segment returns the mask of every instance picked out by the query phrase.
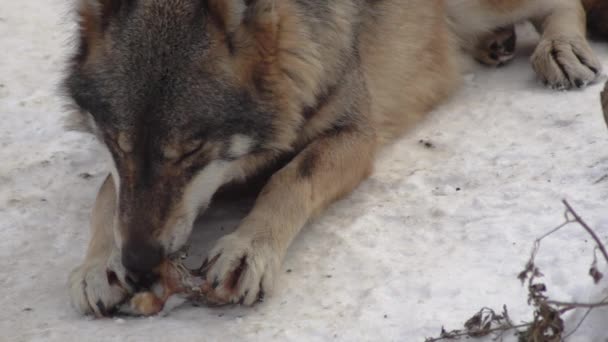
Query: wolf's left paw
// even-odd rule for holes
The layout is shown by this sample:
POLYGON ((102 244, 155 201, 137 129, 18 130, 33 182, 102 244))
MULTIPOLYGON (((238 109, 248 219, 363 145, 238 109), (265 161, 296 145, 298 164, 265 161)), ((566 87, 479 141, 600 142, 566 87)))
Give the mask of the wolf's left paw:
POLYGON ((237 233, 233 233, 221 238, 209 254, 201 269, 205 275, 207 282, 211 285, 211 289, 207 294, 207 299, 210 304, 220 305, 227 304, 237 304, 252 305, 263 299, 264 295, 272 289, 274 280, 280 266, 280 255, 267 242, 259 241, 249 237, 242 236, 237 233))
POLYGON ((561 36, 549 39, 545 38, 541 40, 531 58, 533 67, 536 72, 543 82, 554 89, 561 89, 582 88, 597 78, 601 71, 601 65, 584 37, 577 37, 561 36))

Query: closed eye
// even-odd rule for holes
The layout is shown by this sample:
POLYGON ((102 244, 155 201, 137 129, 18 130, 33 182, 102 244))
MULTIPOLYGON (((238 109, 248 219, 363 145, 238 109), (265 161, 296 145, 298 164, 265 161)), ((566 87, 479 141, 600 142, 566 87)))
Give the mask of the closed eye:
POLYGON ((199 154, 202 150, 204 146, 203 142, 198 143, 200 144, 195 145, 195 147, 183 154, 176 162, 177 164, 182 163, 194 157, 199 154))
POLYGON ((107 146, 112 153, 123 157, 128 153, 122 148, 121 148, 115 137, 110 134, 106 132, 102 133, 102 135, 104 137, 104 141, 107 146))

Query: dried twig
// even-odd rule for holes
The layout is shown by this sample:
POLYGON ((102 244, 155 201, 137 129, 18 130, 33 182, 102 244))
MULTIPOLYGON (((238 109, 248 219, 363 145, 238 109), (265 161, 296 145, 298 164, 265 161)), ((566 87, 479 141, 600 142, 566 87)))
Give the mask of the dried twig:
POLYGON ((596 308, 606 306, 608 306, 608 302, 603 301, 592 303, 569 302, 556 301, 552 300, 546 300, 545 303, 555 306, 559 307, 563 307, 565 308, 559 311, 564 312, 565 312, 571 309, 576 308, 596 308))
POLYGON ((525 323, 517 325, 513 324, 508 314, 507 307, 503 305, 503 310, 502 314, 496 314, 494 310, 486 307, 483 308, 464 323, 465 329, 446 331, 442 328, 440 336, 436 338, 429 338, 425 339, 425 342, 432 342, 457 339, 461 337, 472 337, 476 338, 488 336, 495 333, 499 333, 495 338, 499 338, 507 331, 516 330, 530 326, 532 323, 525 323))
MULTIPOLYGON (((511 321, 505 305, 502 315, 496 315, 492 309, 484 308, 465 323, 465 329, 459 330, 446 331, 442 328, 440 336, 436 338, 427 338, 425 342, 430 342, 457 339, 461 337, 481 337, 497 333, 495 339, 500 339, 505 332, 514 330, 519 337, 519 341, 526 342, 560 342, 575 333, 582 323, 593 309, 601 307, 608 307, 608 296, 599 302, 591 303, 567 302, 549 299, 546 295, 547 288, 545 284, 536 280, 544 276, 535 264, 535 259, 543 239, 555 233, 564 227, 573 223, 580 225, 592 238, 595 242, 594 257, 589 273, 596 284, 604 277, 597 267, 597 258, 596 251, 599 250, 604 258, 608 263, 608 254, 604 245, 597 235, 572 207, 567 201, 563 200, 565 207, 564 215, 565 221, 558 226, 552 229, 535 240, 528 260, 523 271, 519 273, 518 277, 523 283, 527 283, 528 293, 528 304, 535 308, 533 321, 515 325, 511 321), (561 315, 575 309, 587 309, 583 317, 569 334, 564 335, 564 323, 561 315)), ((603 104, 606 113, 608 110, 608 85, 603 94, 603 104)))
MULTIPOLYGON (((586 311, 582 318, 581 318, 577 324, 568 334, 564 336, 564 340, 565 339, 569 337, 575 333, 585 320, 594 308, 598 307, 599 306, 596 306, 592 307, 588 307, 586 311)), ((604 297, 599 303, 604 303, 608 304, 608 303, 605 302, 608 301, 608 297, 604 297)))
MULTIPOLYGON (((488 336, 486 335, 479 336, 471 335, 467 330, 453 330, 448 332, 442 329, 440 337, 434 338, 426 338, 424 342, 433 342, 458 339, 461 337, 473 337, 478 338, 488 336)), ((488 334, 496 333, 500 333, 501 337, 503 333, 509 330, 513 330, 528 327, 533 323, 522 323, 522 324, 509 327, 506 329, 500 326, 487 330, 488 334)))
POLYGON ((573 215, 575 219, 588 233, 594 240, 595 241, 597 246, 602 253, 607 263, 608 261, 608 254, 606 250, 604 245, 593 230, 587 225, 581 217, 577 214, 566 200, 562 200, 568 211, 573 215))

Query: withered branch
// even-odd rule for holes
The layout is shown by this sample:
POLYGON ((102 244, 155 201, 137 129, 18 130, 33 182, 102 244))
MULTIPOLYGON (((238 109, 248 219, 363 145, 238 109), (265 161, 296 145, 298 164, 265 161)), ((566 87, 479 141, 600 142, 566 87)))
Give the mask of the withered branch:
MULTIPOLYGON (((562 200, 565 206, 564 217, 565 221, 541 236, 535 239, 531 253, 523 271, 519 273, 518 278, 528 286, 528 304, 534 307, 533 321, 516 325, 512 323, 505 305, 501 315, 496 314, 492 309, 483 308, 464 324, 464 329, 447 331, 442 328, 440 336, 435 338, 427 338, 424 342, 431 342, 449 340, 456 340, 462 337, 473 338, 482 337, 493 334, 495 339, 502 339, 503 334, 509 331, 514 331, 519 337, 519 342, 546 342, 563 341, 576 332, 591 311, 596 308, 608 306, 608 296, 599 302, 591 303, 568 302, 549 299, 546 294, 547 288, 545 283, 537 281, 544 276, 534 262, 543 239, 547 238, 566 226, 575 223, 583 228, 592 238, 596 245, 594 249, 593 261, 589 273, 596 284, 604 277, 597 267, 597 258, 596 251, 599 250, 604 259, 608 264, 608 254, 604 245, 595 232, 581 217, 566 200, 562 200), (571 331, 565 334, 564 323, 561 315, 575 309, 587 309, 583 317, 571 331)), ((608 112, 608 85, 603 94, 603 106, 605 113, 608 112)))
POLYGON ((574 210, 566 200, 562 200, 567 209, 570 214, 572 214, 577 223, 579 223, 588 233, 594 240, 597 246, 603 255, 607 263, 608 261, 608 254, 604 245, 598 237, 594 231, 594 230, 589 227, 586 223, 574 210))
POLYGON ((485 307, 480 310, 473 316, 464 323, 465 329, 461 329, 446 331, 442 328, 441 332, 439 337, 425 339, 425 342, 432 342, 459 339, 461 337, 469 337, 478 338, 488 336, 495 333, 498 333, 496 338, 500 338, 505 332, 519 329, 529 327, 532 323, 524 323, 517 325, 513 324, 509 316, 506 305, 504 305, 502 314, 497 314, 494 310, 485 307))

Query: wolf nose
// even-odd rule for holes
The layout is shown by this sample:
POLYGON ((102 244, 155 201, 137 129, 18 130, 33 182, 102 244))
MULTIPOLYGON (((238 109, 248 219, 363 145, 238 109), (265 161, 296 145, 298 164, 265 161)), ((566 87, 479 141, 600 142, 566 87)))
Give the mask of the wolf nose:
POLYGON ((159 244, 134 241, 136 242, 128 242, 123 246, 122 253, 122 263, 127 270, 134 275, 139 278, 143 277, 153 272, 156 267, 159 266, 162 261, 164 254, 163 248, 159 244))

